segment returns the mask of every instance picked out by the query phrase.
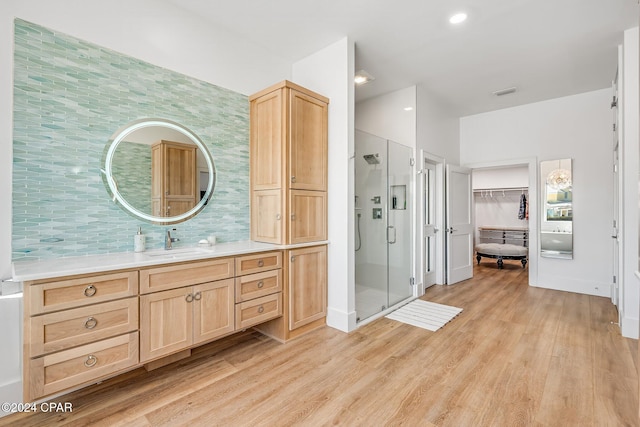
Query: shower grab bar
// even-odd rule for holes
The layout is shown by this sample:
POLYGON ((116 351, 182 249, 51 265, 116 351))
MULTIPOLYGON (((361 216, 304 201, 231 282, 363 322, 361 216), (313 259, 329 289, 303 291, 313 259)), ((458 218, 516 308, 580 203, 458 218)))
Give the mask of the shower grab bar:
POLYGON ((387 227, 387 240, 389 244, 395 244, 396 242, 397 234, 396 236, 396 231, 395 227, 390 225, 390 226, 387 227), (393 241, 390 240, 389 235, 389 231, 392 230, 393 232, 393 241))

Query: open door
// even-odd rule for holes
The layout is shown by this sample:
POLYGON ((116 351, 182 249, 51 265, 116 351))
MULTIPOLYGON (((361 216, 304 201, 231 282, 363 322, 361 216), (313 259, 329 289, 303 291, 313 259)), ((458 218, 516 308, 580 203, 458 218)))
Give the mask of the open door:
POLYGON ((450 165, 446 165, 446 198, 447 236, 447 284, 453 284, 471 278, 473 274, 473 242, 471 169, 450 165))

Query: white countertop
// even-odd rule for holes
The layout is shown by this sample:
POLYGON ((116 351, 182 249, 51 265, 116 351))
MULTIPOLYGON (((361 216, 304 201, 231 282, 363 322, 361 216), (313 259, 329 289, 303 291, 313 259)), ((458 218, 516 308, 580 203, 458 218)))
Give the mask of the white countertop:
POLYGON ((136 268, 195 260, 241 255, 266 251, 323 245, 329 243, 325 241, 294 245, 278 245, 249 241, 222 243, 206 247, 179 247, 169 250, 151 250, 139 253, 130 252, 50 259, 35 261, 17 261, 12 264, 14 281, 29 281, 50 278, 136 268))

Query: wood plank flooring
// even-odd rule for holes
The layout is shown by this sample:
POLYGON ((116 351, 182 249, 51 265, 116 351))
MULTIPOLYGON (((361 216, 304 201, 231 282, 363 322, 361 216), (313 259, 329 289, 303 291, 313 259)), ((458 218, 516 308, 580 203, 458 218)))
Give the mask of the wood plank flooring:
POLYGON ((429 289, 423 299, 464 308, 463 313, 435 333, 383 318, 347 334, 326 327, 283 345, 254 332, 238 334, 195 350, 192 357, 148 373, 141 369, 56 399, 73 404, 73 413, 14 414, 0 419, 0 426, 45 426, 49 425, 134 426, 323 426, 327 425, 360 426, 404 425, 412 426, 638 426, 637 340, 623 339, 614 324, 617 314, 609 299, 528 287, 527 272, 519 263, 506 263, 501 271, 491 262, 476 266, 474 279, 451 286, 436 286, 429 289))

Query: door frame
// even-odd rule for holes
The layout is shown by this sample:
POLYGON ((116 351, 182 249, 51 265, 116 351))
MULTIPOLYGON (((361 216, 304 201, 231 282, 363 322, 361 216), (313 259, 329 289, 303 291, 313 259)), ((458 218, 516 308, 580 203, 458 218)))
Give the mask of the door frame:
MULTIPOLYGON (((529 258, 528 262, 529 274, 529 285, 533 286, 537 286, 538 270, 539 246, 538 229, 539 231, 539 218, 538 207, 539 203, 538 174, 538 162, 537 157, 529 157, 489 162, 473 163, 469 163, 462 165, 473 170, 476 169, 518 166, 528 165, 529 187, 529 197, 528 201, 529 205, 529 258)), ((473 225, 475 229, 475 218, 473 218, 473 225)))
POLYGON ((444 184, 445 174, 445 159, 439 156, 434 155, 420 148, 418 160, 416 163, 416 204, 415 219, 416 229, 420 229, 416 239, 415 254, 420 256, 414 256, 416 267, 415 276, 419 282, 417 288, 417 296, 423 295, 425 291, 425 286, 423 280, 423 274, 425 267, 424 229, 421 224, 424 224, 424 180, 421 176, 423 168, 425 162, 435 165, 436 169, 435 174, 435 209, 436 217, 435 224, 439 231, 436 234, 436 257, 435 264, 436 283, 441 285, 445 283, 445 236, 444 230, 445 226, 444 206, 445 190, 444 184))

